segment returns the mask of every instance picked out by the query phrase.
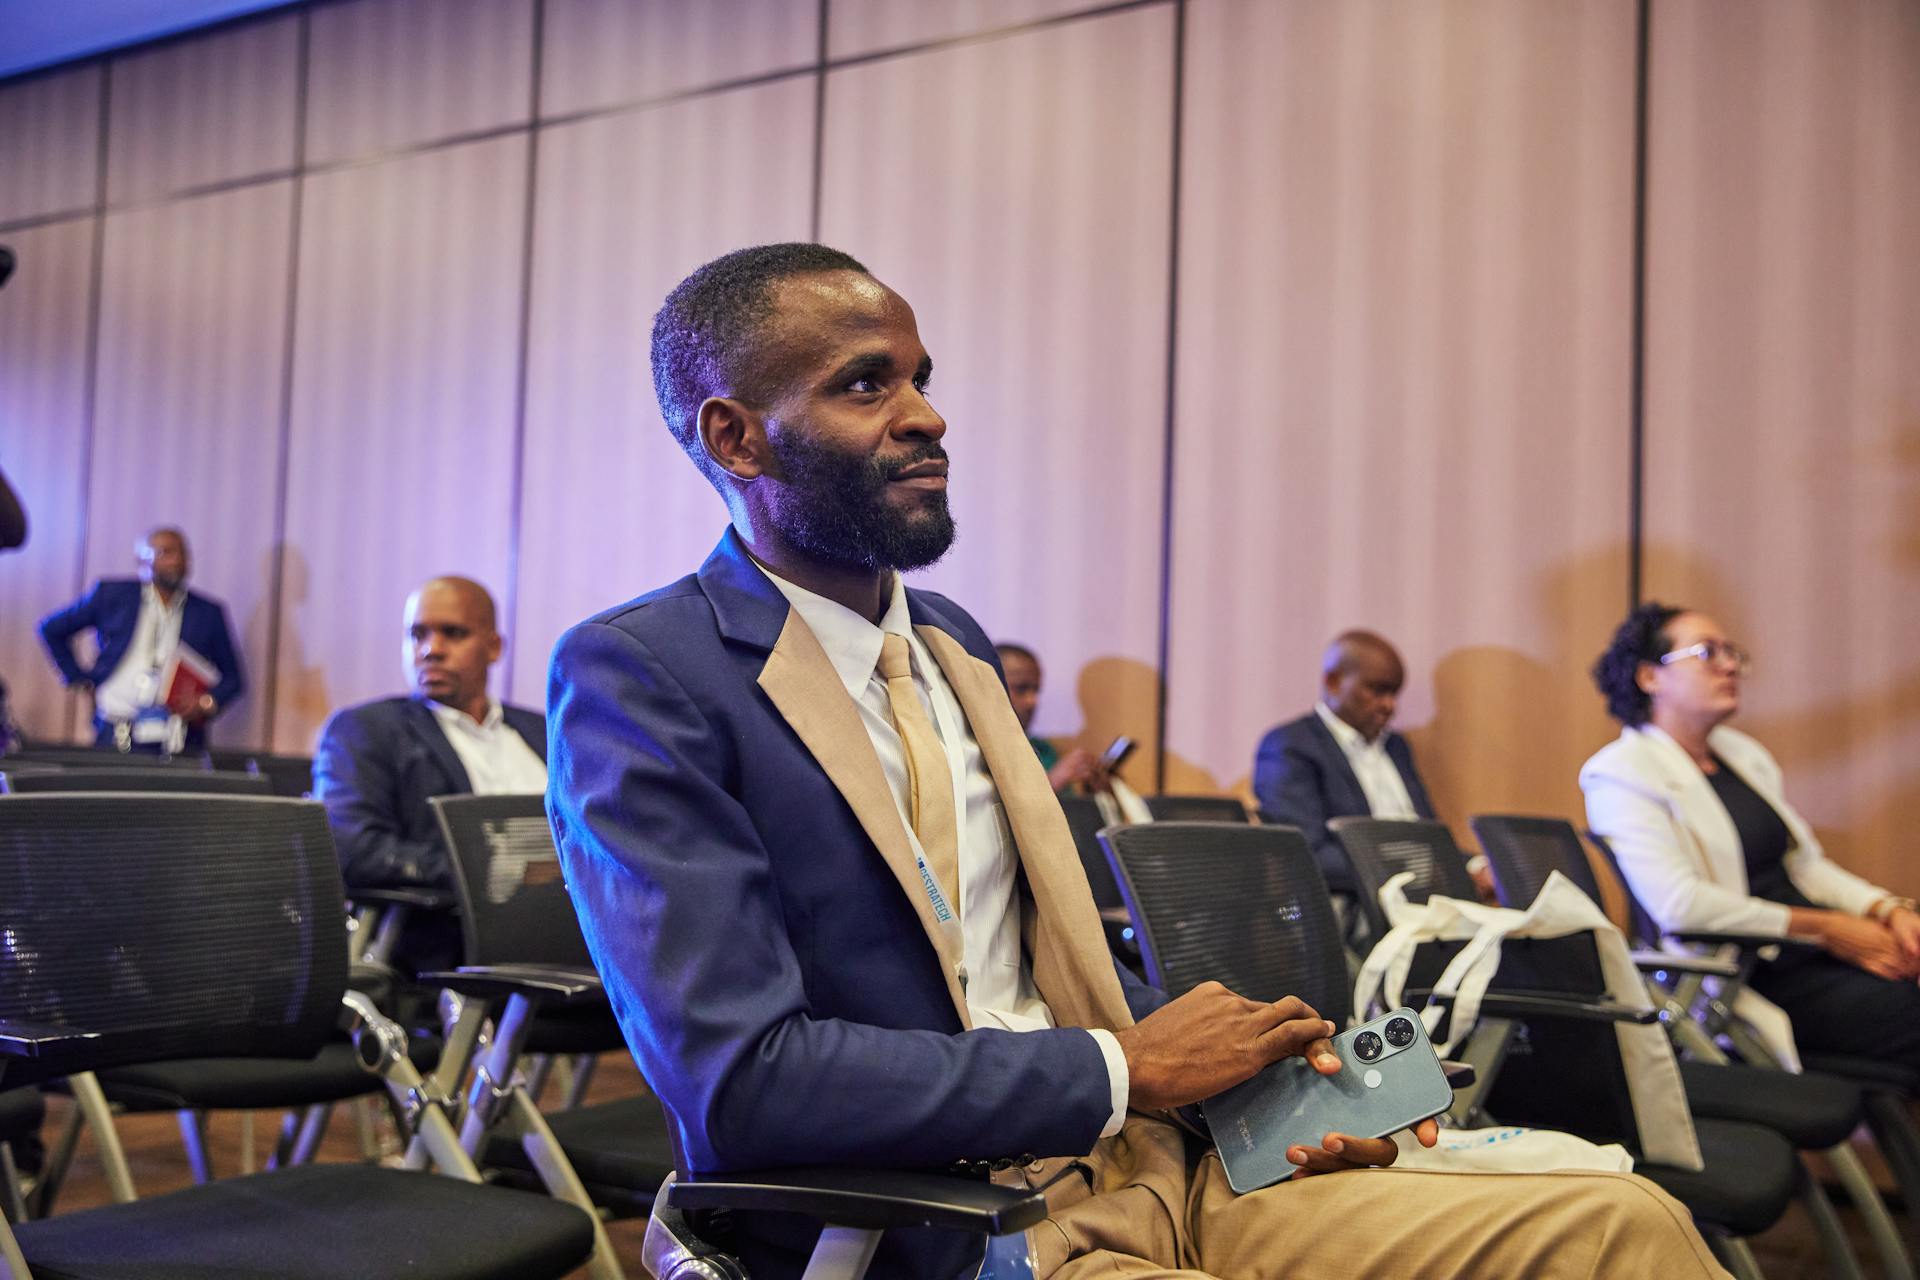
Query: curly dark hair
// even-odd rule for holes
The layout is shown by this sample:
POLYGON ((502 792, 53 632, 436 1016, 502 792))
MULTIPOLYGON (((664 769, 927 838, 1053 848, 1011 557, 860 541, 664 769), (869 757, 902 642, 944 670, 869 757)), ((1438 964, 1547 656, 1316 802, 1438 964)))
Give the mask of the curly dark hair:
POLYGON ((1637 671, 1642 662, 1655 661, 1671 647, 1666 629, 1673 619, 1690 610, 1681 607, 1650 601, 1635 608, 1616 629, 1607 648, 1594 663, 1591 672, 1595 684, 1606 700, 1610 714, 1623 725, 1636 727, 1646 723, 1650 713, 1650 698, 1637 684, 1637 671))
POLYGON ((698 268, 671 291, 654 320, 650 352, 654 387, 666 423, 676 440, 711 481, 715 470, 699 439, 697 417, 700 405, 710 396, 737 393, 757 381, 758 370, 751 365, 759 353, 759 329, 772 314, 772 286, 793 276, 842 271, 870 274, 860 262, 837 250, 813 243, 781 243, 733 251, 698 268))

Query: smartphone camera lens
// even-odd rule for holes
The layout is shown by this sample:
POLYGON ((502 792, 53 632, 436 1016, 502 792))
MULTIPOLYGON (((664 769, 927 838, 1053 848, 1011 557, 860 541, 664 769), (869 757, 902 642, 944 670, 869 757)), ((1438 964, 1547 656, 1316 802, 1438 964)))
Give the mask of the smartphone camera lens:
POLYGON ((1389 1021, 1385 1028, 1386 1041, 1397 1048, 1403 1048, 1412 1042, 1415 1037, 1415 1030, 1410 1020, 1404 1017, 1396 1017, 1389 1021))
POLYGON ((1371 1062, 1379 1058, 1384 1049, 1379 1036, 1372 1031, 1359 1033, 1353 1042, 1356 1054, 1363 1062, 1371 1062))

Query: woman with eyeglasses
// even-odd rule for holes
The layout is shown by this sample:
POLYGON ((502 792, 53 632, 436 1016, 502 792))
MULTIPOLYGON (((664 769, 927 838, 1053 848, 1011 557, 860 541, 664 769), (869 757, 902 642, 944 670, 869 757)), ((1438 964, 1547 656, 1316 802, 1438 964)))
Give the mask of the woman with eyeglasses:
POLYGON ((1789 948, 1759 965, 1749 985, 1786 1013, 1800 1049, 1890 1059, 1920 1070, 1920 918, 1913 900, 1890 893, 1829 861, 1807 822, 1786 802, 1780 766, 1759 742, 1724 723, 1736 713, 1749 658, 1711 616, 1651 602, 1629 614, 1593 668, 1593 677, 1623 731, 1580 771, 1590 828, 1607 841, 1634 894, 1662 930, 1791 935, 1816 941, 1818 948, 1789 948))

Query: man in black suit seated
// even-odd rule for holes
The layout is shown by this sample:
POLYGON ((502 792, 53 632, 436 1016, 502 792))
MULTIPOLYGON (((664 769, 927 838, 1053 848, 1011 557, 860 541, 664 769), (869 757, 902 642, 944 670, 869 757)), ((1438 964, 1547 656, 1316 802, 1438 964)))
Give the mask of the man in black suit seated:
MULTIPOLYGON (((322 729, 313 766, 315 794, 325 806, 348 888, 452 888, 452 867, 428 799, 438 795, 543 793, 547 782, 545 720, 540 712, 502 704, 487 693, 488 674, 502 650, 493 600, 482 585, 461 577, 438 577, 424 584, 406 601, 404 653, 414 694, 371 701, 337 712, 322 729)), ((452 920, 415 918, 401 943, 402 967, 421 968, 452 961, 457 938, 452 920)))
MULTIPOLYGON (((1349 862, 1326 823, 1341 816, 1370 816, 1386 819, 1435 819, 1435 812, 1406 739, 1388 729, 1405 679, 1404 665, 1389 641, 1370 631, 1350 630, 1333 639, 1322 659, 1322 697, 1313 710, 1266 733, 1256 752, 1252 783, 1264 820, 1302 828, 1332 891, 1352 895, 1355 885, 1349 862)), ((1484 894, 1490 887, 1483 857, 1468 864, 1484 894)))

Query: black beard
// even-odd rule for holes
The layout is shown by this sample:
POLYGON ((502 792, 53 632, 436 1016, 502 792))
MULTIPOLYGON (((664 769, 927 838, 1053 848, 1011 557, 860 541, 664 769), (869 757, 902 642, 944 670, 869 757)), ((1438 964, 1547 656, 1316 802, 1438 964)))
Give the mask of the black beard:
POLYGON ((943 557, 955 540, 956 530, 944 491, 926 491, 919 509, 903 512, 891 508, 885 496, 892 477, 913 466, 947 457, 936 442, 908 457, 890 463, 873 456, 843 452, 790 430, 770 439, 781 470, 782 497, 773 514, 780 531, 794 547, 823 562, 862 569, 908 571, 928 567, 943 557))

